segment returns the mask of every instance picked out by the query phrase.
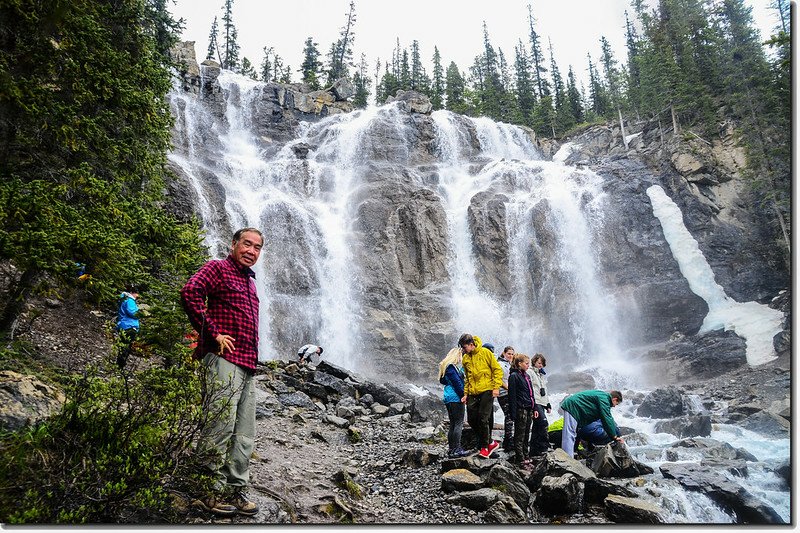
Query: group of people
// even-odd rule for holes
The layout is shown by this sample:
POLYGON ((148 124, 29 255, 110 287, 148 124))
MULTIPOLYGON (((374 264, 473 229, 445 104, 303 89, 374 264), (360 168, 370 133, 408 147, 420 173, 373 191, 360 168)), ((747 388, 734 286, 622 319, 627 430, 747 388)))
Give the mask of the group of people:
MULTIPOLYGON (((502 445, 503 450, 511 456, 511 461, 523 467, 530 465, 532 457, 543 454, 552 448, 548 436, 548 416, 552 410, 547 388, 545 355, 537 352, 532 358, 525 354, 516 352, 512 346, 505 346, 499 360, 495 357, 493 344, 482 344, 480 337, 465 333, 459 338, 458 346, 450 350, 439 364, 439 382, 444 385, 443 398, 449 418, 448 441, 448 457, 464 457, 476 452, 480 457, 491 457, 501 444, 492 438, 494 423, 494 399, 496 398, 505 418, 502 445), (463 448, 462 439, 465 411, 467 421, 475 436, 475 447, 471 452, 463 448)), ((609 411, 623 400, 620 391, 587 390, 567 396, 560 404, 564 419, 561 446, 571 458, 574 454, 574 446, 580 430, 592 428, 595 433, 603 433, 594 440, 622 441, 619 429, 609 411)))
MULTIPOLYGON (((252 268, 258 260, 264 243, 262 232, 249 226, 234 233, 229 255, 225 259, 208 261, 187 281, 181 291, 181 300, 189 321, 197 333, 195 358, 201 360, 204 380, 204 407, 211 415, 224 406, 222 415, 210 417, 199 438, 198 449, 209 451, 208 470, 214 480, 214 490, 197 498, 196 504, 218 516, 255 515, 260 509, 246 494, 249 483, 249 462, 255 443, 255 372, 258 361, 259 300, 252 268)), ((541 353, 531 359, 508 346, 503 351, 503 367, 494 354, 492 345, 483 346, 479 337, 465 333, 440 364, 439 377, 445 386, 444 397, 450 420, 448 439, 450 456, 462 456, 468 453, 460 445, 465 412, 476 439, 476 448, 481 457, 490 457, 501 444, 492 439, 494 399, 498 397, 506 417, 503 445, 506 451, 514 450, 514 460, 519 463, 549 449, 546 415, 551 412, 544 370, 547 362, 541 353)), ((603 405, 602 391, 583 391, 563 401, 565 442, 589 422, 600 419, 606 432, 618 439, 619 432, 608 409, 621 401, 621 394, 613 390, 607 406, 603 405)), ((123 346, 117 361, 121 368, 125 366, 132 342, 139 330, 137 291, 122 292, 117 326, 123 346)), ((313 355, 318 359, 324 351, 321 346, 306 344, 297 353, 299 365, 309 364, 313 355)))
POLYGON ((505 417, 502 449, 512 455, 513 462, 523 465, 529 464, 531 456, 543 453, 551 447, 547 438, 547 415, 552 410, 547 394, 545 373, 546 359, 542 354, 535 354, 532 360, 528 355, 516 352, 512 346, 507 346, 503 349, 500 360, 494 355, 494 346, 488 343, 484 345, 479 337, 469 334, 463 334, 458 341, 458 347, 452 349, 439 364, 439 381, 444 385, 443 400, 446 406, 449 420, 448 441, 448 457, 460 457, 473 453, 464 449, 461 442, 465 411, 467 421, 475 436, 477 453, 483 457, 490 457, 501 445, 491 437, 494 424, 494 399, 497 399, 505 417))

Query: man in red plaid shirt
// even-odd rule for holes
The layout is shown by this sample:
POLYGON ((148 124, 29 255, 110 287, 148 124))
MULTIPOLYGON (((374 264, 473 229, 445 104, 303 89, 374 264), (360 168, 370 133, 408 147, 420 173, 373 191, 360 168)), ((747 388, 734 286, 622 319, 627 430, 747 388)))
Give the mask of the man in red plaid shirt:
POLYGON ((256 228, 243 228, 234 234, 230 253, 225 259, 209 261, 187 281, 181 292, 183 306, 199 337, 195 357, 202 360, 205 371, 206 391, 204 406, 210 416, 198 443, 199 449, 217 451, 219 459, 209 466, 216 480, 215 493, 198 499, 195 503, 219 516, 230 516, 235 514, 256 515, 259 507, 247 498, 246 491, 249 484, 249 460, 253 450, 255 433, 255 414, 254 373, 258 359, 258 317, 259 303, 252 266, 257 262, 263 245, 263 235, 256 228))

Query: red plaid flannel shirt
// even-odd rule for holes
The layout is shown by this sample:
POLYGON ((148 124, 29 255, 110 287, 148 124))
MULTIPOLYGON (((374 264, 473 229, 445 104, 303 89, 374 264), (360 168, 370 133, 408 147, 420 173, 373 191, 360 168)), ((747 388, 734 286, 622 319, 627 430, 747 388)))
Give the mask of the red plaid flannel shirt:
POLYGON ((252 269, 239 266, 230 255, 226 259, 209 261, 195 274, 189 279, 181 291, 182 303, 192 325, 199 334, 199 339, 194 357, 202 358, 208 353, 219 353, 219 345, 216 340, 217 334, 231 335, 234 339, 235 351, 225 351, 222 357, 234 364, 254 370, 258 359, 258 317, 259 301, 252 269))

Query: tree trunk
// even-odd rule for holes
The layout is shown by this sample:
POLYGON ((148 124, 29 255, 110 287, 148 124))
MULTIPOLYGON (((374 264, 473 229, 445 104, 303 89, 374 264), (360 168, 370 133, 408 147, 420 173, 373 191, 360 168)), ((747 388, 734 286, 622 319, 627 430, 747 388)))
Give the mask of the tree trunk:
POLYGON ((620 108, 618 106, 618 113, 620 125, 621 133, 624 145, 626 150, 628 150, 629 146, 624 127, 623 119, 622 117, 620 108))
POLYGON ((680 130, 678 121, 677 116, 674 109, 674 107, 671 103, 670 108, 670 110, 672 118, 673 126, 673 135, 677 135, 678 134, 680 130))

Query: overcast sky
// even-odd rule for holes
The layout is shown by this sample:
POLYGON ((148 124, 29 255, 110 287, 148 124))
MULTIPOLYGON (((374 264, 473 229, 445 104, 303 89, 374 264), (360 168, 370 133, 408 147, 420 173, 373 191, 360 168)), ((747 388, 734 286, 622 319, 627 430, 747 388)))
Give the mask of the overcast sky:
MULTIPOLYGON (((552 40, 556 61, 565 79, 570 64, 580 80, 588 80, 587 52, 596 66, 600 53, 599 37, 604 36, 610 41, 619 62, 625 61, 625 10, 632 14, 629 0, 488 0, 480 2, 465 0, 403 0, 392 3, 380 0, 355 0, 356 14, 354 56, 356 63, 365 52, 370 75, 374 75, 376 59, 383 64, 390 58, 398 37, 402 48, 409 50, 413 39, 419 42, 422 61, 427 73, 431 75, 434 46, 438 47, 444 69, 452 60, 465 73, 483 47, 483 21, 487 24, 490 40, 496 51, 501 48, 510 66, 514 61, 514 48, 520 39, 529 47, 528 4, 532 5, 536 26, 549 69, 548 39, 552 40)), ((292 81, 298 81, 305 38, 312 37, 324 57, 345 23, 350 0, 234 0, 232 13, 242 57, 247 57, 258 71, 264 56, 263 47, 272 47, 292 69, 292 81)), ((224 0, 176 0, 169 8, 175 18, 183 18, 186 25, 181 39, 194 42, 199 63, 205 58, 213 18, 217 16, 221 28, 224 0)), ((778 19, 767 8, 770 0, 747 0, 754 7, 753 15, 763 35, 767 35, 778 19)))

